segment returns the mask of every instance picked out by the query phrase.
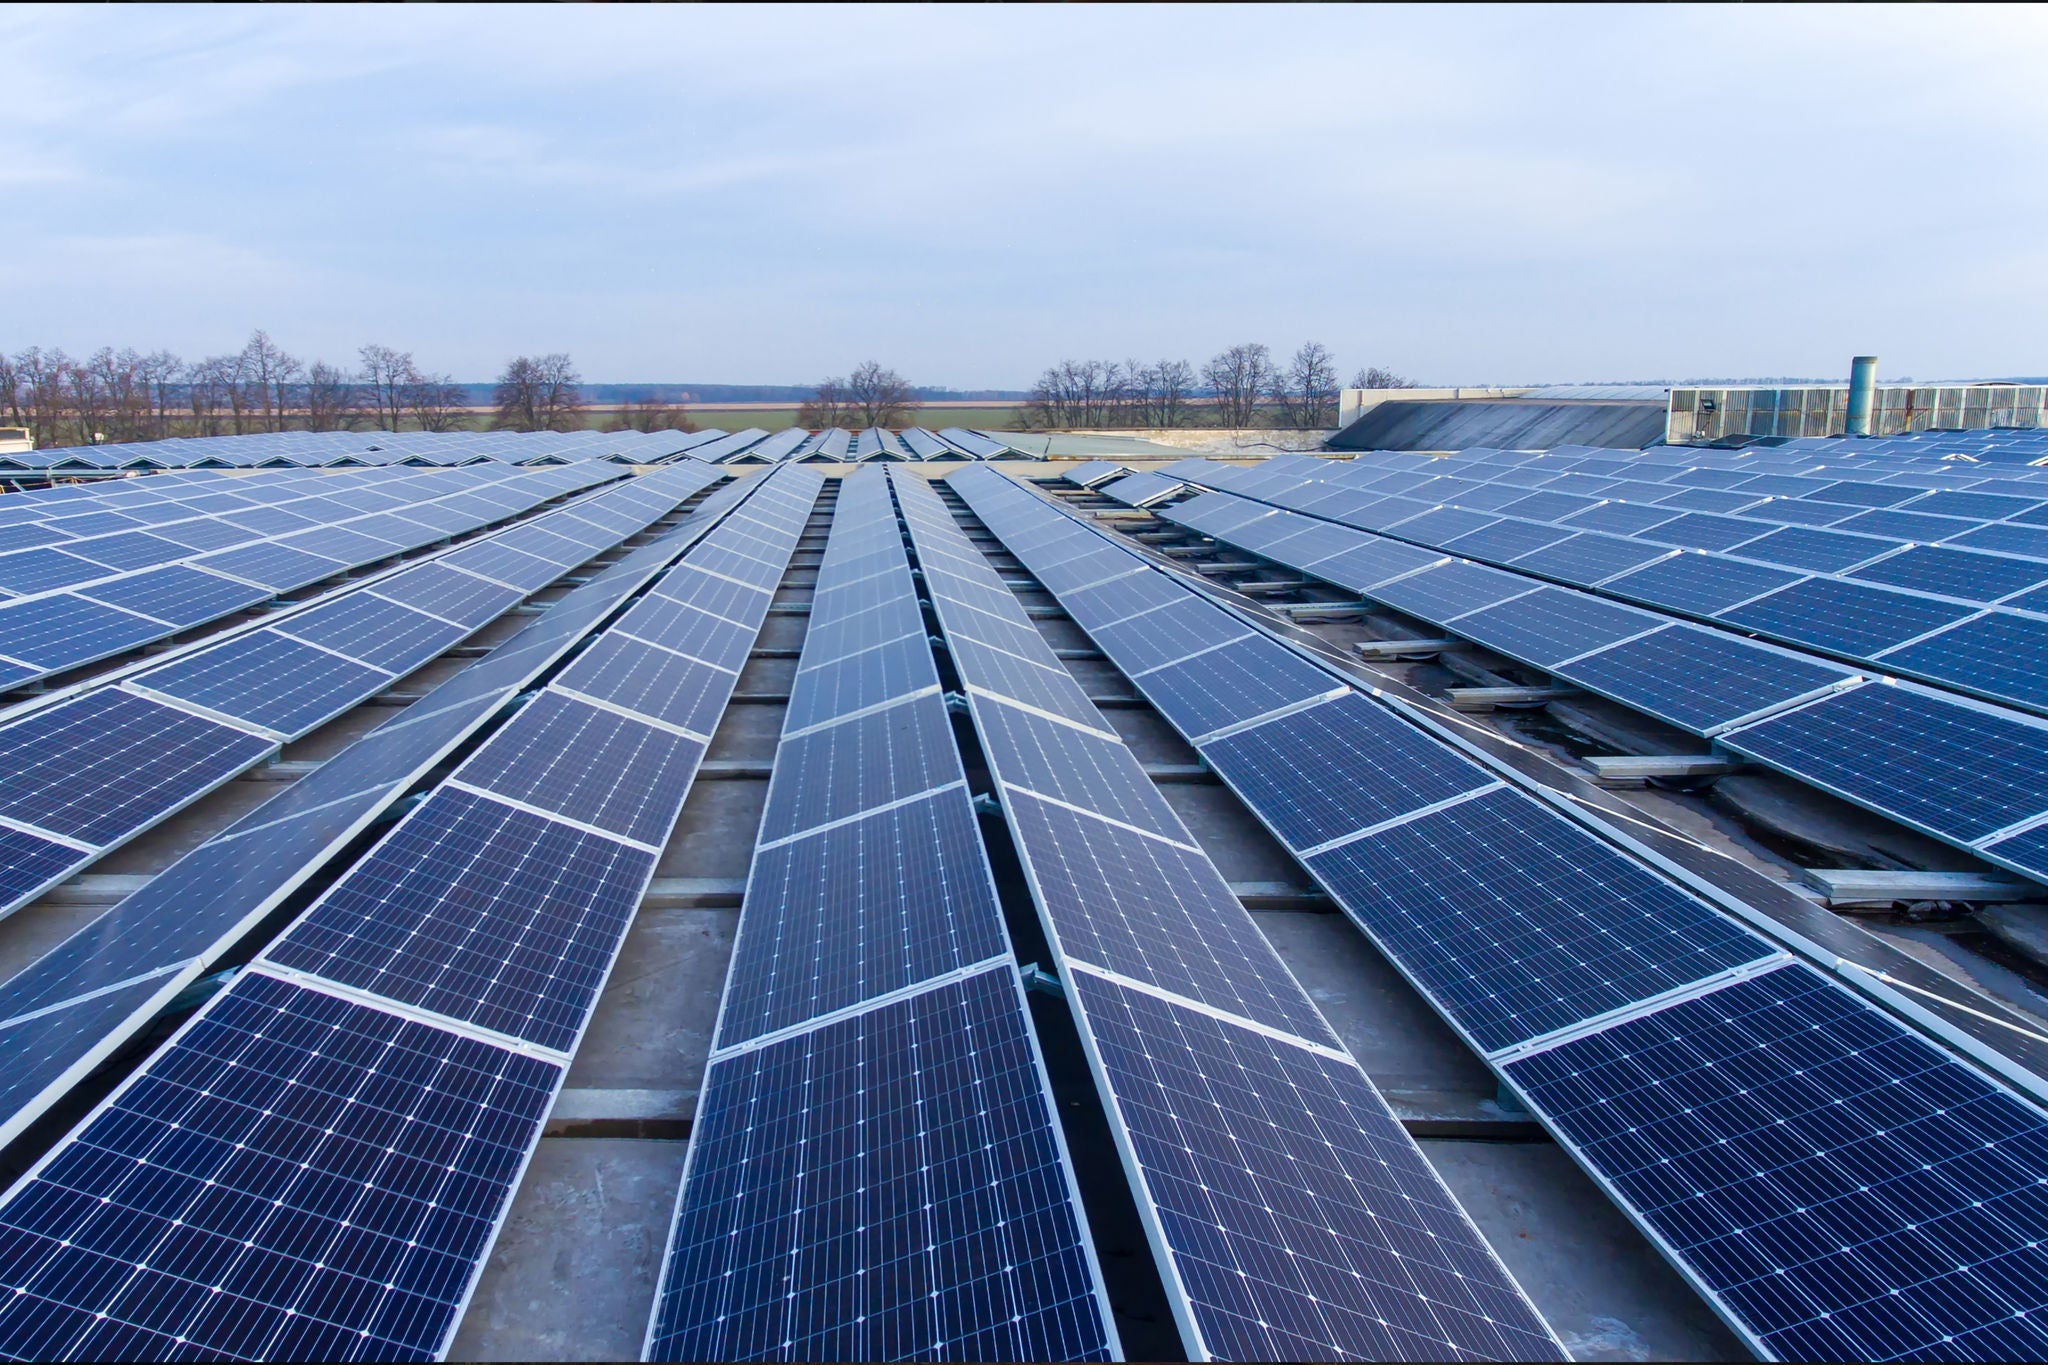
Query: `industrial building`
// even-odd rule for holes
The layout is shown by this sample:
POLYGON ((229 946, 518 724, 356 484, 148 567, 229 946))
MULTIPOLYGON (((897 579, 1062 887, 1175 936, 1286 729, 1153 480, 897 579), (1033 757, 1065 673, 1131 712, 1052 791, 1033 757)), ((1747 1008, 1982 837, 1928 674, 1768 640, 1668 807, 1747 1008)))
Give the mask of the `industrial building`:
POLYGON ((1348 431, 1519 429, 1503 443, 1197 458, 1104 437, 1010 442, 989 431, 268 435, 5 456, 0 540, 0 1354, 12 1358, 887 1359, 2022 1359, 2048 1353, 2048 689, 2048 433, 2024 425, 1669 443, 1678 397, 1447 397, 1428 419, 1361 407, 1348 431), (1648 408, 1659 422, 1632 447, 1548 439, 1589 421, 1633 437, 1648 408))

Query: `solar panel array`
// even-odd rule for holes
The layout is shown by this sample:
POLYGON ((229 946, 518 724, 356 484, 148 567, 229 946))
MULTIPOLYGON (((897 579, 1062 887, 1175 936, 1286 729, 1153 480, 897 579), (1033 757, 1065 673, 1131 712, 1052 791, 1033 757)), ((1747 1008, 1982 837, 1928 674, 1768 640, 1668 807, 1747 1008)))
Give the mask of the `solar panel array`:
MULTIPOLYGON (((2033 1358, 2047 1350, 2048 1262, 2037 1230, 2048 1213, 2048 1122, 2039 1111, 1667 879, 1349 687, 1323 695, 1332 674, 992 471, 964 470, 949 482, 1343 908, 1762 1355, 1786 1359, 2033 1358)), ((1215 526, 1246 509, 1210 503, 1215 526)))
POLYGON ((938 680, 888 483, 880 471, 861 471, 842 483, 748 882, 645 1352, 648 1359, 1106 1359, 1116 1354, 1109 1313, 938 680))
MULTIPOLYGON (((1561 1358, 1562 1350, 1174 812, 922 479, 894 479, 923 575, 1003 802, 1190 1358, 1336 1359, 1561 1358)), ((1021 528, 992 501, 983 516, 1012 545, 1064 542, 1048 575, 1078 604, 1145 590, 1153 576, 1073 522, 1021 528)), ((962 490, 989 483, 955 478, 962 490)))
POLYGON ((525 512, 548 498, 619 475, 609 467, 531 472, 489 468, 366 475, 362 472, 213 475, 191 480, 143 480, 59 500, 9 497, 0 508, 0 688, 15 687, 177 634, 326 578, 402 555, 525 512))
MULTIPOLYGON (((1398 537, 1442 510, 1397 520, 1384 533, 1357 528, 1380 515, 1361 503, 1377 496, 1298 476, 1302 461, 1250 471, 1184 462, 1174 469, 1197 484, 1236 490, 1243 498, 1211 492, 1161 511, 1166 518, 1359 593, 1705 737, 1727 748, 2031 877, 2048 880, 2048 724, 2039 717, 1838 664, 1742 636, 1720 620, 1711 626, 1673 619, 1676 602, 1718 585, 1722 593, 1752 592, 1756 582, 1695 576, 1672 590, 1627 589, 1640 602, 1664 598, 1653 607, 1604 602, 1599 594, 1705 556, 1662 551, 1663 559, 1596 588, 1542 584, 1530 564, 1549 548, 1516 555, 1500 569, 1455 556, 1463 549, 1498 557, 1503 523, 1426 537, 1427 549, 1398 537)), ((1853 624, 1852 607, 1835 602, 1816 609, 1853 624)), ((1552 578, 1565 572, 1554 557, 1536 567, 1552 578)), ((1570 543, 1596 533, 1551 531, 1570 543)))
POLYGON ((821 484, 814 473, 778 470, 576 661, 442 783, 0 1202, 6 1296, 0 1299, 0 1352, 23 1358, 218 1355, 246 1358, 378 1358, 443 1354, 709 739, 676 718, 686 697, 712 695, 711 722, 722 711, 821 484), (593 653, 609 643, 641 655, 624 680, 593 653))
MULTIPOLYGON (((423 775, 581 641, 585 634, 704 534, 752 485, 732 481, 710 497, 680 526, 656 538, 550 606, 541 618, 176 862, 0 986, 0 1043, 13 1061, 0 1078, 0 1142, 9 1141, 60 1099, 77 1079, 136 1032, 398 799, 423 775)), ((626 506, 619 488, 599 499, 628 518, 613 527, 623 538, 637 521, 651 523, 704 484, 702 465, 646 476, 635 488, 664 496, 626 506)))
POLYGON ((400 465, 454 466, 488 461, 520 465, 567 464, 598 460, 630 465, 656 464, 703 449, 727 437, 716 429, 692 433, 619 431, 533 432, 314 432, 294 431, 170 439, 0 454, 0 473, 30 471, 62 475, 189 469, 330 468, 400 465))
MULTIPOLYGON (((256 626, 34 710, 0 726, 0 914, 10 912, 305 733, 391 686, 535 591, 618 542, 718 476, 704 466, 690 464, 589 497, 357 587, 326 595, 256 626)), ((577 470, 535 471, 532 499, 583 481, 577 470)))

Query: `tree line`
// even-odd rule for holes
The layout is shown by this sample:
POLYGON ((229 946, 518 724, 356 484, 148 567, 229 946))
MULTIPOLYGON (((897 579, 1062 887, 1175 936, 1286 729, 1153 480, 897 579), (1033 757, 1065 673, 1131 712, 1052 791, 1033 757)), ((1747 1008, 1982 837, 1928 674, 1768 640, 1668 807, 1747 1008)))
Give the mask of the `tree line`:
MULTIPOLYGON (((1043 371, 1022 411, 1026 426, 1049 428, 1164 428, 1206 425, 1237 429, 1267 424, 1305 431, 1335 426, 1340 392, 1336 360, 1327 347, 1314 341, 1304 343, 1287 362, 1281 362, 1264 343, 1243 343, 1220 352, 1199 369, 1185 360, 1063 360, 1043 371)), ((1377 366, 1357 372, 1350 388, 1411 388, 1409 380, 1377 366)))
MULTIPOLYGON (((259 328, 239 352, 188 361, 168 351, 102 348, 82 359, 36 345, 0 358, 0 425, 27 427, 40 448, 292 430, 327 431, 370 429, 440 432, 470 428, 479 414, 471 407, 468 390, 447 374, 422 368, 411 353, 375 343, 360 347, 353 368, 293 356, 259 328)), ((509 430, 575 429, 585 425, 590 413, 581 396, 581 378, 568 354, 513 357, 495 381, 489 426, 509 430)), ((687 411, 676 405, 629 402, 608 422, 611 429, 689 429, 687 411)))

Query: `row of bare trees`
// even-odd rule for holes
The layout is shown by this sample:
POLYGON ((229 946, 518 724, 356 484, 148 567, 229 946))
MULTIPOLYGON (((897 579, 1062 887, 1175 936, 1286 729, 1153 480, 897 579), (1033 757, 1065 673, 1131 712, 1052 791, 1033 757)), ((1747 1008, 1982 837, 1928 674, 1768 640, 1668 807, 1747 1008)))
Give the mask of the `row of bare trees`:
POLYGON ((905 427, 921 405, 912 386, 897 372, 870 359, 844 377, 827 377, 800 407, 795 421, 798 426, 814 429, 834 428, 905 427))
POLYGON ((84 359, 33 346, 10 356, 0 353, 0 422, 29 428, 40 447, 303 429, 323 432, 373 426, 396 431, 403 423, 427 431, 448 431, 465 423, 466 391, 449 376, 422 371, 410 354, 375 344, 360 348, 361 370, 349 371, 320 359, 306 364, 258 329, 241 351, 188 362, 171 352, 102 348, 84 359))
MULTIPOLYGON (((1280 362, 1264 343, 1246 343, 1230 347, 1210 359, 1199 371, 1185 360, 1138 361, 1065 360, 1045 370, 1023 411, 1027 425, 1050 428, 1164 428, 1203 425, 1242 429, 1266 424, 1300 430, 1314 430, 1335 426, 1340 389, 1335 359, 1326 346, 1313 341, 1304 343, 1287 362, 1280 362)), ((1409 388, 1409 380, 1374 366, 1355 375, 1351 387, 1409 388)))

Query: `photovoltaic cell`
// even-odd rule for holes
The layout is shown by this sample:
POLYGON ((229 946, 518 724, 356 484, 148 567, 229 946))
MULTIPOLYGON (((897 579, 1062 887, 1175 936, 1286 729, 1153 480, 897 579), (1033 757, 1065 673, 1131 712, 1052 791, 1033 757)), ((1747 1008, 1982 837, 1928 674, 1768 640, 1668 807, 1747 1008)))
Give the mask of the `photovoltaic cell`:
POLYGON ((1507 1073, 1776 1359, 2032 1359, 2048 1351, 2048 1270, 2041 1243, 2048 1136, 2039 1114, 1803 966, 1786 966, 1514 1062, 1507 1073))
POLYGON ((1183 825, 1121 741, 1084 733, 1013 707, 994 705, 981 708, 977 714, 991 759, 1004 783, 1090 810, 1170 838, 1186 838, 1183 825))
POLYGON ((1199 649, 1252 635, 1252 629, 1225 613, 1214 604, 1185 593, 1178 601, 1090 632, 1126 674, 1140 672, 1180 659, 1199 649))
POLYGON ((967 794, 959 788, 761 851, 753 865, 719 1025, 717 1047, 728 1047, 1004 954, 1009 950, 967 794))
POLYGON ((1885 653, 1880 662, 1888 668, 1921 673, 1931 678, 2038 709, 2048 707, 2048 621, 2008 613, 1993 613, 1962 622, 1905 647, 1885 653))
POLYGON ((1519 557, 1513 563, 1514 568, 1553 577, 1571 583, 1588 586, 1639 567, 1671 552, 1667 548, 1594 532, 1585 532, 1572 538, 1519 557))
POLYGON ((1308 848, 1483 786, 1491 780, 1477 768, 1356 693, 1349 694, 1203 745, 1202 755, 1293 849, 1308 848))
POLYGON ((1974 614, 1972 608, 1888 589, 1823 578, 1811 578, 1716 615, 1721 621, 1854 657, 1864 657, 1974 614))
POLYGON ((1559 669, 1558 676, 1693 731, 1703 731, 1811 693, 1854 676, 1846 670, 1732 636, 1684 625, 1675 625, 1572 662, 1559 669))
POLYGON ((535 697, 514 723, 500 730, 462 766, 459 779, 499 795, 648 844, 662 845, 694 776, 705 746, 700 742, 548 690, 535 697))
POLYGON ((249 633, 140 676, 137 681, 147 688, 294 737, 391 684, 392 675, 264 629, 249 633))
POLYGON ((1603 591, 1676 611, 1705 616, 1798 581, 1800 574, 1709 554, 1684 554, 1652 564, 1604 584, 1603 591))
POLYGON ((1546 587, 1511 601, 1460 617, 1455 628, 1460 635, 1524 662, 1547 668, 1584 653, 1648 631, 1661 623, 1661 618, 1572 591, 1546 587))
POLYGON ((424 803, 324 896, 310 914, 265 953, 272 962, 562 1051, 573 1045, 654 864, 654 854, 459 790, 443 788, 424 803))
POLYGON ((1375 599, 1427 621, 1442 622, 1531 591, 1537 585, 1522 577, 1462 561, 1452 561, 1376 588, 1370 593, 1375 599))
POLYGON ((1395 959, 1435 997, 1484 1051, 1498 1050, 1767 955, 1766 943, 1517 791, 1502 789, 1437 810, 1306 859, 1308 866, 1395 959))
POLYGON ((1837 572, 1899 547, 1901 542, 1795 526, 1781 529, 1744 545, 1742 551, 1743 557, 1788 567, 1824 572, 1837 572))
POLYGON ((762 840, 777 839, 960 780, 959 761, 944 703, 934 694, 785 741, 778 749, 760 832, 762 840))
POLYGON ((45 670, 53 670, 114 654, 164 634, 164 627, 158 622, 65 592, 18 602, 0 604, 0 647, 10 656, 45 670))
POLYGON ((1105 1359, 1110 1348, 1013 976, 998 969, 715 1062, 708 1072, 647 1355, 651 1359, 1105 1359))
POLYGON ((1938 546, 1916 545, 1885 559, 1853 570, 1850 578, 1988 603, 2048 581, 2048 563, 1938 546))
MULTIPOLYGON (((85 861, 88 856, 73 848, 17 829, 0 827, 0 903, 13 903, 42 887, 71 867, 85 861)), ((0 1034, 0 1042, 8 1041, 0 1034)))
POLYGON ((1025 846, 1036 887, 1064 954, 1231 1013, 1332 1047, 1337 1045, 1329 1029, 1206 856, 1013 791, 1006 801, 1020 843, 1025 846))
POLYGON ((0 768, 9 778, 0 789, 0 815, 87 843, 106 844, 124 838, 274 750, 273 743, 111 687, 89 692, 0 729, 0 768))
POLYGON ((1853 800, 1951 838, 1973 841, 2048 808, 2048 774, 2041 762, 2043 729, 1910 687, 1865 684, 1720 736, 1725 747, 1844 794, 1853 800))
POLYGON ((443 652, 470 633, 465 629, 370 593, 356 592, 278 622, 277 631, 397 674, 408 672, 443 652))
POLYGON ((1208 1359, 1559 1359, 1557 1347, 1425 1160, 1354 1063, 1307 1050, 1077 970, 1069 982, 1084 1012, 1208 1359))
POLYGON ((1133 679, 1147 698, 1188 734, 1203 735, 1333 691, 1338 685, 1332 677, 1275 642, 1259 637, 1226 644, 1194 657, 1155 670, 1133 679))
POLYGON ((271 594, 266 590, 175 564, 81 589, 79 595, 151 617, 171 625, 180 627, 198 624, 265 601, 271 594))
POLYGON ((423 1358, 440 1353, 558 1079, 554 1066, 252 973, 126 1086, 55 1158, 0 1205, 0 1286, 0 1352, 19 1359, 205 1357, 251 1359, 423 1358))
POLYGON ((736 681, 736 675, 658 647, 609 632, 579 654, 555 682, 558 687, 613 704, 704 735, 711 733, 736 681))

